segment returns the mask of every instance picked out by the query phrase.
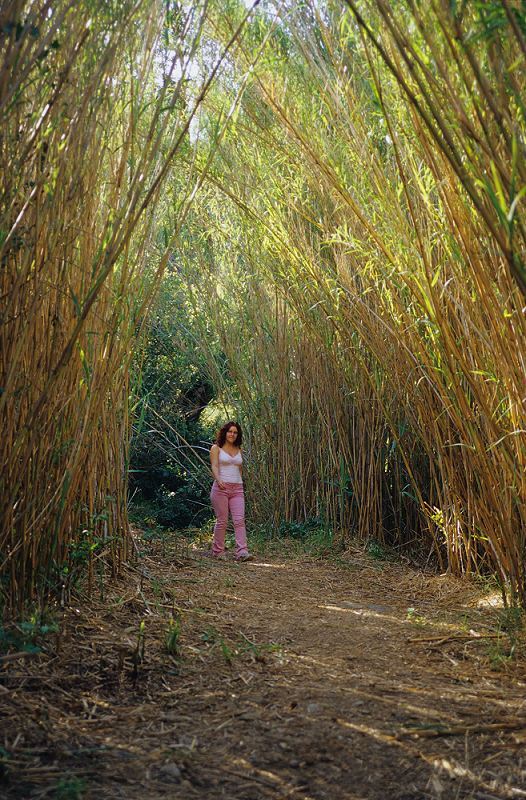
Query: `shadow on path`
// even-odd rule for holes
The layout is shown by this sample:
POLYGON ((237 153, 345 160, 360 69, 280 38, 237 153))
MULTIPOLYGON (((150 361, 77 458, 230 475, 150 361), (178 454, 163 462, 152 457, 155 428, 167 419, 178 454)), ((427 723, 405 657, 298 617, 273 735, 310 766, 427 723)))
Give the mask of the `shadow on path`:
POLYGON ((496 627, 496 611, 477 606, 474 587, 451 578, 430 578, 396 564, 378 565, 361 555, 336 564, 307 558, 273 558, 240 565, 181 554, 150 544, 148 553, 114 586, 106 600, 66 610, 59 635, 38 657, 2 663, 0 701, 3 708, 0 796, 8 798, 206 798, 323 800, 400 800, 526 797, 526 715, 524 662, 510 662, 505 670, 493 671, 506 641, 496 627))

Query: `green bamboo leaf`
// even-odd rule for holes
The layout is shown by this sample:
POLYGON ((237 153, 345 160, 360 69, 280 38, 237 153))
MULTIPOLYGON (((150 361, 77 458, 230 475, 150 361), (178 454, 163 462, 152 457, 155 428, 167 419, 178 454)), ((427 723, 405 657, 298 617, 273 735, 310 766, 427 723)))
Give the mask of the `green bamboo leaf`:
POLYGON ((506 217, 508 222, 510 223, 513 221, 516 209, 519 202, 526 194, 526 186, 524 186, 518 193, 513 200, 510 206, 508 213, 506 217))
POLYGON ((502 211, 505 212, 506 206, 506 200, 505 195, 499 175, 495 165, 494 161, 490 161, 490 166, 495 188, 495 192, 500 204, 502 211))
POLYGON ((78 348, 79 355, 83 370, 86 384, 89 387, 91 384, 92 375, 91 374, 91 369, 87 359, 84 351, 79 343, 78 348))
POLYGON ((70 293, 73 303, 76 317, 80 317, 81 313, 81 305, 79 300, 76 294, 71 286, 69 288, 70 293))
POLYGON ((431 320, 434 322, 436 321, 436 317, 430 296, 428 294, 425 290, 423 285, 418 276, 414 275, 414 279, 420 291, 419 294, 419 298, 424 304, 427 312, 431 320))
POLYGON ((507 67, 506 72, 511 73, 515 71, 519 66, 521 66, 524 60, 524 55, 522 54, 515 59, 509 67, 507 67))
POLYGON ((509 233, 509 223, 507 217, 507 208, 505 202, 501 202, 492 185, 487 179, 477 182, 484 187, 498 216, 500 222, 506 229, 509 233))

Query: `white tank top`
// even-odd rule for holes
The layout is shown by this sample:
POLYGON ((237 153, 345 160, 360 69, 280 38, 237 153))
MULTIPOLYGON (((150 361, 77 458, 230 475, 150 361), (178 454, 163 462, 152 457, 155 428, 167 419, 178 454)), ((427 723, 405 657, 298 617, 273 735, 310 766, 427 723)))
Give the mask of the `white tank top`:
POLYGON ((222 482, 229 483, 242 483, 241 471, 242 459, 241 452, 239 452, 234 456, 232 456, 220 448, 219 451, 219 475, 222 482))

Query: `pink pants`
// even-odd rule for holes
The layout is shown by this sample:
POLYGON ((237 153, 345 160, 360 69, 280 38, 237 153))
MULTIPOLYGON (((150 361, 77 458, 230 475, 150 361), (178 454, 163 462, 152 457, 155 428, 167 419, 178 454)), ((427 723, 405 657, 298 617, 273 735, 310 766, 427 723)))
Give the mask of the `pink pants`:
POLYGON ((248 553, 244 513, 244 495, 242 483, 225 483, 222 490, 214 480, 211 492, 211 502, 217 518, 214 528, 214 538, 212 550, 213 555, 217 556, 224 552, 224 543, 229 511, 232 517, 235 533, 237 558, 248 553))

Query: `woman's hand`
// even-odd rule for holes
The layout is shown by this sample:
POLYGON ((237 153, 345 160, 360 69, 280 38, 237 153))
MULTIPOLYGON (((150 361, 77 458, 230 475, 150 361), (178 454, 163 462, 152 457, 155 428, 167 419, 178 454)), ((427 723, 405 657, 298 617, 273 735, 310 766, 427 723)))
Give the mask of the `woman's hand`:
POLYGON ((216 482, 219 488, 223 490, 226 488, 224 482, 217 479, 216 478, 216 482))

